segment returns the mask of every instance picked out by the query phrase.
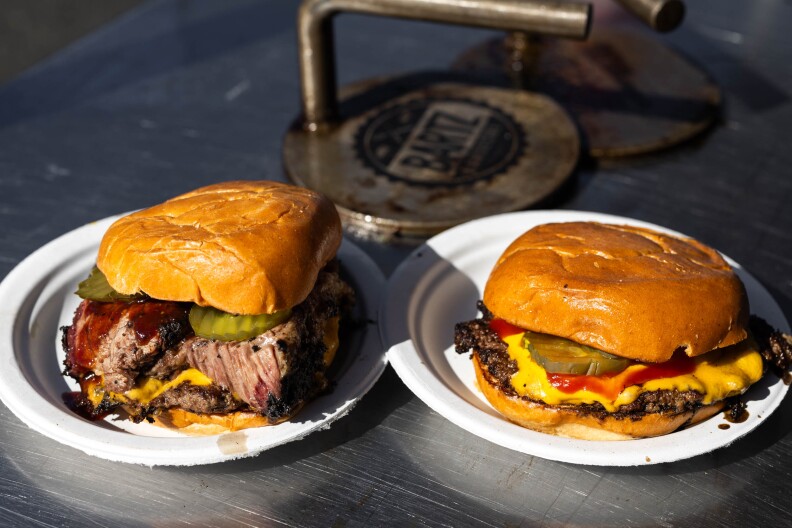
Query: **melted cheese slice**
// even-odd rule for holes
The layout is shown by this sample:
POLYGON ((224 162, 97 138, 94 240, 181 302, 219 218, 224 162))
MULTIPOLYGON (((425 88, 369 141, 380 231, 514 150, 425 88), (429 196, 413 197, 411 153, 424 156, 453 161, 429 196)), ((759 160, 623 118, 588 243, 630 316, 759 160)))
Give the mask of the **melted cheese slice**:
MULTIPOLYGON (((183 371, 173 380, 165 381, 150 377, 144 377, 138 380, 136 387, 124 393, 118 393, 109 391, 105 392, 113 401, 121 403, 136 401, 145 405, 168 390, 184 383, 189 383, 198 386, 206 386, 211 384, 213 380, 196 369, 190 368, 183 371)), ((96 385, 92 384, 86 395, 95 406, 99 405, 105 393, 101 383, 97 381, 96 385)))
POLYGON ((148 403, 168 390, 176 387, 184 383, 188 383, 197 386, 209 386, 213 380, 194 368, 190 368, 183 371, 174 379, 166 382, 155 378, 147 377, 140 380, 135 388, 130 390, 125 393, 126 397, 144 404, 148 403))
MULTIPOLYGON (((507 336, 502 340, 507 343, 509 356, 518 363, 518 371, 511 379, 512 386, 519 395, 554 405, 566 403, 577 404, 598 402, 609 412, 613 412, 623 405, 632 403, 641 393, 662 390, 696 391, 704 395, 703 404, 709 404, 741 393, 761 378, 763 369, 761 356, 752 340, 695 358, 695 370, 690 373, 667 378, 653 379, 642 384, 624 387, 614 399, 590 390, 581 390, 571 393, 565 393, 552 386, 548 380, 546 371, 532 359, 529 351, 521 346, 523 333, 507 336)), ((612 377, 613 383, 618 383, 620 378, 625 379, 638 369, 645 369, 643 365, 633 365, 612 377)))

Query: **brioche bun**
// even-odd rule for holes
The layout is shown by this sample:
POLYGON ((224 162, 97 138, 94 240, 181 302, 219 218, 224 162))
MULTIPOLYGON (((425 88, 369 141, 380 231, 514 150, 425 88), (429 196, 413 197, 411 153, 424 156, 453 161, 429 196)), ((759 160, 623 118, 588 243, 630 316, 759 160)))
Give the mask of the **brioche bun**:
POLYGON ((97 265, 115 290, 124 294, 144 293, 155 299, 192 302, 236 314, 254 314, 269 313, 293 307, 305 299, 315 284, 319 271, 335 256, 342 239, 340 219, 332 202, 319 194, 307 189, 269 181, 234 181, 207 186, 169 200, 159 205, 139 211, 118 220, 109 228, 100 245, 97 265))
POLYGON ((272 423, 264 416, 248 411, 240 411, 222 414, 203 414, 195 413, 178 408, 172 408, 161 412, 153 417, 154 424, 168 429, 175 430, 190 436, 202 436, 220 434, 251 428, 274 425, 290 419, 299 409, 289 416, 282 417, 278 422, 272 423))
POLYGON ((566 406, 550 405, 515 395, 508 395, 500 389, 479 360, 478 356, 473 354, 473 363, 478 387, 491 405, 510 421, 526 428, 549 434, 571 438, 600 441, 625 440, 665 435, 685 426, 692 425, 711 417, 722 409, 725 404, 721 401, 689 411, 677 413, 648 413, 637 419, 628 417, 618 418, 609 415, 602 417, 576 411, 573 405, 566 406))
POLYGON ((744 286, 725 260, 714 250, 694 240, 678 238, 639 227, 610 225, 590 222, 573 222, 540 225, 528 231, 514 241, 497 261, 484 290, 483 302, 495 316, 521 328, 562 337, 629 359, 650 362, 667 362, 680 347, 691 357, 740 342, 747 337, 748 303, 744 286))

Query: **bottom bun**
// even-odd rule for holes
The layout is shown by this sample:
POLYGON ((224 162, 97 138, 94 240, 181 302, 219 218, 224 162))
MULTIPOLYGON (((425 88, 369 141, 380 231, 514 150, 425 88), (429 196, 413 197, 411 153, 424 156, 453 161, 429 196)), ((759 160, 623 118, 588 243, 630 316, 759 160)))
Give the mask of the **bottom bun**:
POLYGON ((162 412, 153 417, 155 425, 179 431, 181 433, 193 436, 202 436, 220 434, 249 428, 275 425, 291 418, 296 412, 292 415, 283 417, 278 422, 271 422, 265 417, 252 412, 244 411, 221 414, 203 414, 195 413, 176 408, 172 408, 162 412))
POLYGON ((626 440, 664 435, 672 432, 683 426, 695 424, 712 416, 723 408, 724 402, 718 402, 692 411, 681 413, 648 413, 638 419, 607 417, 602 418, 565 407, 550 405, 519 397, 506 395, 489 380, 489 373, 485 371, 479 361, 478 356, 474 352, 473 363, 479 388, 493 407, 511 421, 526 428, 554 435, 585 440, 626 440))

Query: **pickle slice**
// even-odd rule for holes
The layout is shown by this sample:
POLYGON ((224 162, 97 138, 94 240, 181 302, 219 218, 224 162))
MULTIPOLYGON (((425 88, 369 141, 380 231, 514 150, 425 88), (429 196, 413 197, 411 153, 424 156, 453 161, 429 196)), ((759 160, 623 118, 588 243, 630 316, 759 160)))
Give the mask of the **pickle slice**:
POLYGON ((603 374, 620 372, 629 366, 629 360, 560 337, 526 331, 523 338, 523 347, 529 350, 534 361, 541 365, 547 372, 598 376, 603 374))
POLYGON ((287 321, 291 315, 291 309, 279 311, 272 314, 244 315, 235 315, 210 307, 193 305, 189 314, 189 321, 196 335, 204 338, 225 341, 241 341, 257 336, 287 321))
POLYGON ((144 294, 125 295, 118 292, 111 287, 102 271, 98 267, 94 266, 87 278, 79 283, 76 294, 82 298, 95 301, 106 302, 124 301, 128 302, 145 298, 144 294))

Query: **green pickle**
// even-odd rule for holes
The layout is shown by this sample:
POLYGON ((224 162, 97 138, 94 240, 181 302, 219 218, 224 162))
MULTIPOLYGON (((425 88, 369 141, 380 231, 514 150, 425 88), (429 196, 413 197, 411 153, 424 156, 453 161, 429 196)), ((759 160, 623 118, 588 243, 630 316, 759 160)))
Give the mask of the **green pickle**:
POLYGON ((145 298, 145 294, 126 295, 118 292, 112 288, 108 282, 106 277, 98 267, 94 266, 89 275, 86 279, 79 283, 76 294, 82 298, 102 302, 112 302, 121 301, 128 302, 145 298))
POLYGON ((530 351, 533 360, 544 368, 547 372, 598 376, 603 374, 620 372, 629 366, 629 360, 559 337, 526 331, 522 343, 523 347, 530 351))
POLYGON ((287 321, 291 315, 291 310, 284 310, 269 314, 247 315, 235 315, 210 307, 193 305, 189 314, 189 321, 196 335, 204 338, 225 341, 241 341, 257 336, 287 321))

